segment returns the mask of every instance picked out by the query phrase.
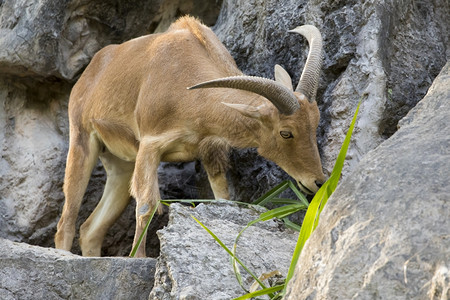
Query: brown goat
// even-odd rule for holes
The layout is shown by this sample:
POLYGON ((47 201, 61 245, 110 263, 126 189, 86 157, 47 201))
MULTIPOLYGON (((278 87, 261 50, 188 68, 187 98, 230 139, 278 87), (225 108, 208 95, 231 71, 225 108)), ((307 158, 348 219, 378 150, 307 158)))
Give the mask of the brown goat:
MULTIPOLYGON (((315 99, 322 59, 322 40, 319 31, 311 25, 301 26, 292 31, 305 35, 310 45, 308 58, 296 91, 287 72, 279 66, 275 67, 275 81, 258 77, 244 76, 224 46, 210 29, 191 17, 184 17, 173 23, 166 33, 148 35, 117 45, 106 46, 96 54, 72 90, 69 103, 70 141, 64 184, 65 203, 55 238, 55 247, 70 251, 75 233, 75 223, 92 170, 99 157, 108 175, 103 195, 98 205, 80 229, 80 243, 83 256, 100 256, 101 247, 105 234, 129 203, 130 195, 136 198, 136 228, 133 246, 142 232, 151 212, 160 198, 156 169, 161 161, 176 162, 200 159, 205 167, 215 198, 229 198, 226 176, 229 148, 256 147, 262 156, 276 163, 297 181, 301 190, 313 194, 325 180, 316 141, 316 132, 319 120, 319 112, 315 99)), ((137 257, 145 257, 145 243, 141 243, 137 257)))

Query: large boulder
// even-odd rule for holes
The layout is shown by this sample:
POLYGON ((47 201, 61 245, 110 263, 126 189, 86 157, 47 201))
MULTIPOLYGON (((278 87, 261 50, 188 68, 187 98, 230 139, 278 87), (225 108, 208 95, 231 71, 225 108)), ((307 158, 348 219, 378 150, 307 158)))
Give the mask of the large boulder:
POLYGON ((63 299, 147 299, 154 280, 155 259, 99 258, 84 258, 64 251, 27 245, 23 243, 17 243, 0 238, 0 299, 4 300, 23 299, 52 299, 56 300, 63 299))
MULTIPOLYGON (((245 293, 236 280, 228 253, 190 216, 194 216, 218 236, 229 249, 233 248, 234 241, 239 232, 251 221, 257 218, 264 209, 239 208, 238 205, 225 201, 218 201, 213 204, 200 204, 195 209, 177 204, 170 205, 170 218, 168 226, 157 233, 161 241, 161 254, 158 259, 155 277, 155 284, 149 298, 151 300, 188 299, 199 299, 230 300, 245 293)), ((282 276, 286 276, 289 266, 298 233, 282 230, 283 226, 274 220, 270 220, 248 228, 240 238, 237 248, 237 256, 258 277, 278 270, 282 276)), ((254 280, 241 268, 244 283, 248 290, 254 280)))
POLYGON ((304 299, 448 299, 450 291, 450 237, 450 188, 449 184, 450 172, 450 63, 447 64, 425 97, 400 123, 400 129, 389 139, 365 156, 358 166, 341 184, 328 202, 322 213, 319 225, 307 243, 299 260, 285 300, 304 299))

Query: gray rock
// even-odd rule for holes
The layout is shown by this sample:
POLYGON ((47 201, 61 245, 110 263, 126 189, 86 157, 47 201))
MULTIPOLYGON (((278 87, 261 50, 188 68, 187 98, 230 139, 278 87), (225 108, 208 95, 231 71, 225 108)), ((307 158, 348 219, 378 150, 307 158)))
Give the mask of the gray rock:
MULTIPOLYGON (((170 205, 170 218, 168 226, 158 232, 161 243, 161 254, 158 259, 155 277, 155 284, 149 298, 154 300, 177 299, 224 299, 228 300, 246 294, 239 285, 234 275, 229 256, 223 248, 202 228, 195 221, 191 215, 197 218, 222 240, 227 247, 231 249, 238 233, 250 221, 256 219, 263 210, 240 208, 235 204, 224 201, 218 201, 213 204, 200 204, 195 209, 177 204, 170 205)), ((280 231, 280 224, 272 220, 251 227, 242 235, 237 248, 237 255, 252 272, 258 276, 262 274, 278 270, 282 275, 286 276, 298 234, 288 231, 280 231)), ((249 288, 253 280, 245 271, 241 270, 245 285, 249 288)))
MULTIPOLYGON (((239 67, 248 74, 273 78, 273 66, 277 63, 285 67, 293 78, 293 83, 297 83, 306 58, 307 50, 306 42, 299 36, 286 32, 305 23, 316 25, 324 36, 325 57, 323 72, 318 94, 318 101, 322 115, 318 136, 324 167, 327 172, 331 171, 358 101, 364 99, 354 137, 355 148, 349 149, 344 175, 348 173, 368 151, 373 149, 395 132, 397 123, 424 95, 430 85, 450 56, 449 31, 450 23, 449 19, 450 9, 446 0, 440 0, 427 3, 408 0, 399 5, 396 1, 385 0, 353 1, 305 1, 241 0, 225 0, 214 30, 235 58, 239 67)), ((238 176, 232 177, 234 193, 243 199, 254 196, 255 185, 266 191, 267 177, 286 178, 274 166, 255 159, 253 153, 243 152, 235 165, 241 165, 240 161, 255 160, 254 169, 260 169, 264 175, 250 186, 238 176)), ((247 171, 239 169, 243 174, 247 171)))
MULTIPOLYGON (((142 1, 136 0, 123 2, 118 0, 98 1, 75 0, 65 1, 48 0, 42 1, 20 0, 0 0, 0 204, 0 237, 45 246, 53 246, 53 237, 64 199, 62 188, 68 143, 67 101, 73 83, 98 49, 112 43, 119 43, 134 37, 148 33, 158 28, 163 31, 180 14, 190 13, 201 18, 209 25, 213 25, 219 12, 221 1, 191 1, 168 0, 142 1)), ((161 170, 165 176, 161 182, 162 195, 166 198, 196 198, 196 193, 186 193, 186 184, 195 188, 194 179, 196 175, 192 163, 183 168, 176 165, 162 165, 161 170), (180 188, 173 189, 178 183, 180 188)), ((104 246, 103 255, 128 255, 134 235, 134 201, 108 233, 104 246)), ((105 180, 104 172, 100 164, 94 171, 85 197, 77 226, 84 222, 101 197, 105 180)), ((153 227, 149 239, 149 255, 158 256, 158 243, 154 233, 158 227, 153 227)), ((80 253, 76 237, 73 252, 80 253)), ((162 216, 159 227, 163 226, 168 216, 162 216)))
POLYGON ((16 243, 0 238, 0 298, 5 300, 20 299, 147 299, 154 281, 155 260, 150 258, 145 259, 115 258, 84 258, 64 251, 27 245, 22 243, 16 243))
POLYGON ((93 54, 105 45, 145 33, 146 26, 143 22, 145 15, 154 16, 158 8, 157 1, 136 7, 136 3, 127 3, 120 6, 116 6, 117 1, 92 2, 80 0, 76 1, 62 1, 47 0, 38 2, 24 0, 18 1, 8 0, 2 2, 0 10, 1 19, 0 58, 0 70, 4 73, 22 76, 30 76, 47 78, 52 76, 70 80, 88 63, 93 54))
MULTIPOLYGON (((248 74, 272 77, 275 62, 284 66, 297 82, 306 57, 306 41, 298 35, 287 34, 288 30, 305 23, 315 24, 322 31, 325 41, 325 60, 318 98, 322 113, 322 120, 318 134, 324 167, 328 173, 331 169, 358 100, 364 95, 365 99, 355 133, 355 147, 349 151, 345 174, 350 171, 364 154, 378 145, 396 130, 396 122, 421 98, 449 56, 449 7, 446 0, 437 0, 426 4, 422 1, 404 0, 401 6, 390 0, 377 1, 257 0, 225 0, 214 30, 235 58, 240 68, 248 74)), ((72 84, 97 50, 110 43, 118 43, 136 36, 155 31, 162 31, 179 15, 189 13, 198 16, 211 26, 215 23, 221 1, 175 0, 92 1, 82 0, 59 1, 3 0, 0 4, 0 129, 0 237, 52 247, 56 224, 64 200, 61 189, 68 141, 67 130, 67 100, 72 84)), ((230 178, 232 198, 244 201, 253 200, 288 176, 272 163, 260 158, 253 149, 232 153, 230 178)), ((191 163, 184 165, 163 164, 160 169, 162 197, 167 198, 211 197, 204 173, 191 163)), ((132 203, 108 234, 103 250, 103 255, 127 255, 133 237, 134 215, 132 203)), ((78 225, 85 220, 101 196, 104 182, 104 173, 99 165, 95 170, 83 203, 78 225)), ((155 243, 154 252, 149 255, 158 255, 155 243)), ((73 251, 79 251, 76 242, 73 251)))
POLYGON ((67 143, 64 136, 68 129, 67 118, 67 94, 70 90, 70 86, 59 85, 49 86, 40 91, 49 96, 44 101, 39 94, 37 86, 33 87, 10 79, 0 79, 0 127, 0 185, 0 237, 6 238, 16 241, 21 241, 25 239, 29 241, 42 242, 49 239, 49 234, 56 225, 56 220, 63 197, 61 188, 64 174, 64 163, 67 150, 67 143))
POLYGON ((298 263, 295 275, 288 289, 287 299, 448 299, 450 288, 450 238, 450 207, 449 203, 450 153, 450 64, 448 62, 424 98, 401 123, 399 131, 373 151, 366 155, 359 165, 340 185, 323 210, 319 226, 306 245, 298 263))
POLYGON ((72 81, 89 62, 93 55, 100 49, 108 44, 117 43, 151 32, 157 27, 163 30, 180 14, 192 13, 197 16, 206 16, 206 21, 213 25, 220 6, 220 1, 193 1, 165 0, 142 1, 137 0, 124 2, 116 0, 98 1, 75 0, 67 1, 47 0, 43 1, 15 0, 4 0, 0 6, 0 72, 20 76, 29 76, 41 78, 57 77, 66 80, 72 81))

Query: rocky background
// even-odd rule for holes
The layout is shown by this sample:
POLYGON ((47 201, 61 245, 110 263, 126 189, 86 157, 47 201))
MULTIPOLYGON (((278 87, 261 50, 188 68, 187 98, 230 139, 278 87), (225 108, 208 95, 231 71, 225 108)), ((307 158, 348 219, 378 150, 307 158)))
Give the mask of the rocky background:
MULTIPOLYGON (((178 16, 190 14, 200 17, 207 25, 214 25, 222 3, 211 1, 53 1, 0 1, 0 122, 1 126, 0 137, 1 152, 0 167, 0 195, 1 199, 0 214, 0 237, 48 247, 54 246, 53 237, 64 200, 62 189, 66 156, 68 147, 68 131, 67 104, 71 88, 94 54, 103 47, 112 43, 120 43, 129 39, 156 31, 164 31, 178 16)), ((170 165, 163 167, 161 182, 163 198, 196 198, 195 165, 191 163, 186 165, 170 165)), ((134 209, 131 205, 108 236, 105 246, 104 255, 128 255, 134 232, 134 209)), ((105 175, 100 164, 94 171, 84 202, 78 225, 83 223, 95 206, 102 194, 105 175)), ((158 256, 157 244, 150 248, 155 250, 148 255, 158 256)), ((73 252, 80 253, 77 240, 73 252)), ((151 242, 156 243, 154 228, 151 242)))
MULTIPOLYGON (((144 34, 164 31, 179 15, 190 14, 197 16, 213 29, 234 57, 239 67, 247 74, 273 78, 273 67, 277 62, 286 69, 297 84, 307 53, 306 41, 286 31, 306 23, 316 25, 324 36, 325 58, 318 96, 322 119, 317 135, 325 171, 330 172, 358 101, 363 100, 351 147, 348 154, 344 175, 349 181, 349 190, 340 191, 333 201, 338 202, 351 196, 357 176, 363 188, 371 182, 381 182, 380 190, 387 189, 386 203, 403 200, 408 202, 416 195, 394 194, 393 190, 401 177, 423 171, 418 158, 411 154, 405 164, 399 164, 400 174, 378 166, 385 164, 395 165, 401 157, 386 158, 396 153, 396 143, 391 141, 390 152, 379 151, 365 159, 366 154, 385 145, 397 131, 398 123, 424 96, 450 56, 450 6, 447 0, 370 0, 366 1, 314 0, 209 0, 95 1, 79 0, 0 0, 0 239, 53 248, 53 237, 63 203, 62 184, 68 141, 67 103, 71 88, 95 52, 110 43, 119 43, 144 34), (420 166, 418 170, 408 171, 414 165, 420 166), (385 176, 387 171, 398 176, 385 176)), ((408 142, 427 137, 436 131, 448 135, 448 81, 440 80, 443 100, 427 106, 428 113, 417 115, 425 121, 438 112, 443 114, 441 126, 422 131, 398 142, 398 151, 414 150, 414 154, 440 153, 440 158, 431 154, 431 169, 426 177, 409 177, 411 183, 420 182, 430 188, 420 195, 425 201, 436 192, 449 195, 448 185, 436 179, 449 178, 448 172, 432 172, 448 168, 450 141, 444 137, 442 142, 426 149, 417 144, 408 142)), ((251 149, 232 152, 232 169, 228 172, 232 197, 241 201, 251 201, 288 176, 273 164, 257 156, 255 151, 251 149)), ((163 164, 160 168, 160 187, 163 198, 202 198, 210 195, 204 174, 198 162, 182 164, 163 164)), ((134 232, 134 208, 131 204, 108 234, 102 251, 104 256, 123 256, 129 253, 134 232)), ((86 219, 100 198, 105 178, 100 164, 94 171, 82 208, 78 225, 86 219)), ((336 251, 333 241, 355 221, 345 221, 344 229, 322 229, 315 245, 330 245, 331 252, 336 251), (330 241, 326 239, 326 232, 332 232, 330 241)), ((327 285, 327 280, 314 278, 313 274, 321 272, 312 267, 302 282, 315 282, 325 290, 335 292, 337 287, 346 285, 340 282, 327 285)), ((443 242, 432 249, 449 249, 448 230, 435 235, 431 229, 430 237, 443 242), (437 238, 447 235, 447 239, 437 238)), ((441 208, 432 218, 448 220, 448 200, 439 196, 441 208)), ((448 250, 447 263, 440 270, 447 268, 447 277, 435 277, 444 282, 439 295, 448 294, 448 250)), ((157 239, 152 239, 149 255, 158 256, 157 239)), ((2 252, 15 247, 5 241, 0 248, 2 252)), ((311 298, 324 296, 313 290, 308 292, 311 298)), ((420 222, 424 215, 411 213, 412 218, 420 222)), ((339 214, 341 207, 329 210, 331 215, 339 214)), ((167 215, 159 220, 160 228, 167 222, 167 215)), ((367 191, 359 193, 358 200, 368 197, 367 191)), ((450 228, 448 221, 442 221, 441 228, 450 228)), ((70 292, 63 292, 61 299, 70 298, 70 292)), ((182 297, 179 291, 172 291, 173 297, 182 297)), ((76 241, 72 252, 80 253, 76 241)), ((368 292, 364 290, 359 299, 364 299, 368 292)), ((414 128, 426 126, 427 122, 422 122, 414 128)), ((358 215, 357 207, 349 213, 358 215)), ((411 251, 423 251, 415 246, 411 251)), ((378 274, 371 269, 366 274, 378 274)), ((379 198, 368 198, 375 203, 379 198)), ((171 265, 161 261, 160 266, 171 265)), ((403 191, 411 188, 404 184, 403 191)))

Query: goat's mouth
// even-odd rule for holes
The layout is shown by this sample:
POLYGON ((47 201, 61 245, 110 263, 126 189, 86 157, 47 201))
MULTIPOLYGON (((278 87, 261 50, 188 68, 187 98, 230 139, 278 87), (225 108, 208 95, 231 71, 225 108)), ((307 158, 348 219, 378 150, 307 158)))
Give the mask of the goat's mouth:
POLYGON ((313 192, 304 185, 299 181, 297 181, 297 183, 301 190, 307 194, 312 195, 316 193, 313 192))

